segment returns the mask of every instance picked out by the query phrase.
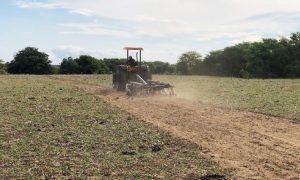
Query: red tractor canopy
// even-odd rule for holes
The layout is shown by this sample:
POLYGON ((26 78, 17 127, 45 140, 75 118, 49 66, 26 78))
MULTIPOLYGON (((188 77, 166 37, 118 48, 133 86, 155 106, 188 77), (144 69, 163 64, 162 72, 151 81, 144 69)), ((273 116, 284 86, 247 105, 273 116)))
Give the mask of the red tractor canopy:
POLYGON ((140 47, 125 47, 124 50, 139 50, 143 51, 144 49, 140 47))

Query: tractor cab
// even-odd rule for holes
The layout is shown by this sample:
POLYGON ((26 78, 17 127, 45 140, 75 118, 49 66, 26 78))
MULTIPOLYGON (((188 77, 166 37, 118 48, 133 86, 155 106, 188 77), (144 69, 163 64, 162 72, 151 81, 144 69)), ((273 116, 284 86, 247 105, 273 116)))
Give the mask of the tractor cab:
POLYGON ((140 47, 125 47, 124 50, 126 51, 127 55, 127 60, 125 64, 121 65, 118 66, 117 70, 113 75, 113 88, 118 90, 119 91, 125 91, 126 89, 126 84, 130 82, 131 81, 138 81, 137 76, 135 75, 139 75, 143 80, 147 81, 152 79, 152 76, 150 72, 149 66, 145 64, 143 66, 142 61, 142 52, 144 49, 140 47), (135 60, 131 55, 130 57, 130 52, 133 52, 131 51, 135 52, 135 60), (133 61, 135 62, 133 64, 132 60, 133 61))
POLYGON ((131 47, 126 47, 123 49, 127 51, 127 60, 125 65, 122 65, 120 66, 124 68, 122 69, 127 69, 128 72, 137 73, 141 75, 142 75, 143 72, 149 71, 149 67, 146 65, 142 65, 142 51, 144 50, 143 48, 131 47), (130 55, 130 51, 135 51, 135 59, 131 56, 130 55))
POLYGON ((145 49, 138 47, 126 47, 123 49, 127 51, 127 60, 126 64, 129 65, 134 66, 141 65, 142 55, 142 51, 145 49), (135 55, 136 59, 134 60, 132 56, 130 56, 130 51, 136 51, 135 55))

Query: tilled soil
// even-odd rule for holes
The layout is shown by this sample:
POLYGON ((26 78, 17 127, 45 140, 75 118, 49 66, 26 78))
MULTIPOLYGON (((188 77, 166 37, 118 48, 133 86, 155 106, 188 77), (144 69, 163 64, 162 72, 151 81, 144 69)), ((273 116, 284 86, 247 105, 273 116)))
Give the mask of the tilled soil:
POLYGON ((220 165, 233 171, 233 179, 300 179, 300 124, 295 123, 287 119, 269 116, 256 113, 219 108, 174 97, 163 97, 159 96, 151 97, 138 97, 130 98, 123 94, 109 89, 97 86, 81 84, 73 81, 63 81, 79 88, 81 90, 94 95, 117 107, 127 111, 140 119, 153 124, 177 137, 187 139, 200 146, 204 155, 220 163, 220 165))

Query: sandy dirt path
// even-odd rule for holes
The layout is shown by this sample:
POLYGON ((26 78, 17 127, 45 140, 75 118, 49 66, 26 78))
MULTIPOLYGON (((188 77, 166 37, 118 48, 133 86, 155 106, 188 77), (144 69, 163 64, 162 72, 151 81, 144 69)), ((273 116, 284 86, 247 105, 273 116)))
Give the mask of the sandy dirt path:
POLYGON ((300 179, 300 125, 286 119, 254 113, 218 108, 173 97, 143 97, 129 98, 122 93, 119 93, 109 89, 97 86, 80 84, 73 81, 63 81, 75 86, 84 92, 92 94, 115 106, 127 111, 140 119, 153 124, 158 127, 169 132, 176 137, 187 139, 200 146, 204 155, 220 163, 220 165, 233 171, 232 179, 300 179))

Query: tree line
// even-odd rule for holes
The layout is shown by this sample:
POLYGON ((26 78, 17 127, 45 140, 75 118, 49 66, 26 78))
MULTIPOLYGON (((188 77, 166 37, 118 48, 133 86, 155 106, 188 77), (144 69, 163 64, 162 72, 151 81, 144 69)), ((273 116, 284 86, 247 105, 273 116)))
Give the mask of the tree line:
POLYGON ((291 78, 300 77, 300 32, 298 33, 293 33, 289 38, 273 39, 264 39, 259 42, 255 42, 251 43, 247 42, 242 43, 220 50, 210 52, 204 59, 198 52, 188 52, 181 55, 177 64, 177 73, 187 75, 204 75, 223 76, 249 78, 291 78))
MULTIPOLYGON (((180 56, 176 64, 171 64, 161 61, 143 62, 148 64, 153 74, 170 74, 193 75, 226 76, 231 77, 254 78, 291 78, 300 77, 300 32, 291 34, 290 38, 272 39, 263 39, 259 42, 246 42, 225 48, 221 50, 213 51, 204 57, 199 53, 192 51, 184 53, 180 56)), ((83 55, 74 59, 70 57, 63 59, 59 66, 52 66, 48 55, 33 47, 27 47, 17 53, 11 62, 4 64, 0 59, 0 74, 7 72, 13 74, 98 74, 107 74, 115 72, 117 66, 126 62, 126 59, 119 59, 115 58, 105 59, 98 59, 88 55, 83 55)))
MULTIPOLYGON (((59 72, 59 74, 109 74, 115 72, 116 72, 118 65, 124 64, 126 63, 126 59, 111 58, 97 59, 93 57, 87 55, 83 55, 78 58, 74 59, 71 57, 64 59, 60 65, 59 72)), ((175 74, 176 70, 176 69, 175 65, 172 65, 168 63, 160 61, 155 61, 153 62, 143 62, 143 64, 147 64, 151 70, 152 74, 175 74)))
MULTIPOLYGON (((81 55, 80 57, 76 58, 69 57, 62 60, 61 64, 59 66, 55 66, 51 65, 51 60, 50 62, 49 57, 46 53, 38 51, 38 48, 32 47, 27 47, 16 54, 14 59, 9 63, 4 64, 0 62, 0 74, 1 70, 6 71, 11 74, 110 74, 116 71, 118 65, 125 64, 127 59, 110 58, 98 59, 94 57, 87 55, 81 55)), ((155 61, 153 62, 143 62, 148 64, 151 69, 152 73, 157 74, 175 74, 175 65, 159 61, 155 61)))

